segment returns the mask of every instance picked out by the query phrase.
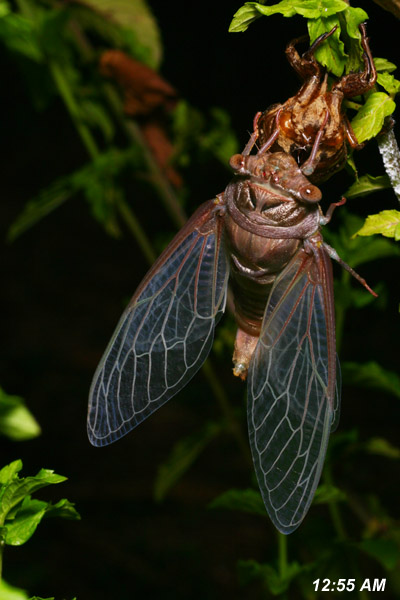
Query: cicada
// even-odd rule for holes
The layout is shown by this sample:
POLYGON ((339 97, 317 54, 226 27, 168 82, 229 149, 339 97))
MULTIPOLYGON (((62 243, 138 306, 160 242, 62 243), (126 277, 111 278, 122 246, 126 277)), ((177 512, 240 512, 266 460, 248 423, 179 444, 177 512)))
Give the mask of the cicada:
POLYGON ((87 435, 94 446, 102 446, 116 441, 135 427, 184 387, 201 367, 212 347, 215 328, 225 309, 229 281, 233 292, 235 317, 238 327, 234 352, 234 373, 247 381, 248 399, 248 427, 251 450, 260 489, 268 514, 279 531, 288 534, 297 528, 307 513, 320 478, 330 432, 336 425, 339 412, 340 376, 336 353, 333 285, 331 257, 340 260, 334 250, 323 241, 320 227, 329 221, 334 205, 324 217, 319 206, 321 191, 308 180, 290 153, 265 151, 250 155, 251 143, 241 155, 232 156, 230 164, 236 174, 224 192, 200 206, 154 264, 138 288, 122 316, 94 376, 90 392, 87 435))

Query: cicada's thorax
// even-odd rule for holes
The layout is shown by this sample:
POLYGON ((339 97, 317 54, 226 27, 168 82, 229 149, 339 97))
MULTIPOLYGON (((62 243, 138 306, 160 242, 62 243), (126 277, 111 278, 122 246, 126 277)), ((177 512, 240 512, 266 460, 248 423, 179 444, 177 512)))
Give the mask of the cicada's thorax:
MULTIPOLYGON (((283 153, 275 153, 259 156, 246 156, 237 155, 231 159, 231 164, 239 175, 228 185, 224 195, 226 210, 224 225, 227 248, 231 263, 230 281, 234 299, 235 317, 240 330, 238 336, 244 335, 244 345, 248 343, 249 336, 256 339, 259 335, 268 297, 275 279, 299 249, 303 240, 316 231, 319 225, 319 213, 318 202, 321 197, 321 192, 304 177, 293 158, 283 153)), ((257 341, 251 340, 249 344, 254 346, 257 341)), ((236 347, 242 343, 237 341, 236 347)))

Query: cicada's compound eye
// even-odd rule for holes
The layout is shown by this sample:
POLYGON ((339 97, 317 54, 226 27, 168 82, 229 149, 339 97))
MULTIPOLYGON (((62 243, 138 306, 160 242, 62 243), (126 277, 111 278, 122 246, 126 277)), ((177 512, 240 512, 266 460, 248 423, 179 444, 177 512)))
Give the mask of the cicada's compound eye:
POLYGON ((322 197, 322 194, 319 188, 309 183, 302 187, 299 191, 302 198, 305 202, 310 203, 315 203, 320 201, 322 197))

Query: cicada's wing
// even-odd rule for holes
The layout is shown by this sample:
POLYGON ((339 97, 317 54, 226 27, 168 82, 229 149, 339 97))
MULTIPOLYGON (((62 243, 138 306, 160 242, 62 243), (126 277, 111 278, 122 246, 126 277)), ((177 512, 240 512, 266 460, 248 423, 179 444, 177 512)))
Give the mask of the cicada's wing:
POLYGON ((301 249, 277 279, 270 294, 258 343, 251 361, 248 380, 248 419, 250 442, 258 481, 267 511, 275 526, 283 533, 288 534, 298 527, 308 510, 321 474, 330 431, 339 401, 335 372, 336 361, 331 262, 323 248, 315 245, 310 255, 301 249))
POLYGON ((88 436, 93 445, 100 446, 111 443, 124 435, 141 422, 185 386, 201 366, 211 349, 215 325, 225 309, 228 274, 228 263, 222 239, 223 228, 214 201, 209 201, 200 207, 155 263, 136 292, 123 315, 96 371, 90 392, 88 416, 88 436))

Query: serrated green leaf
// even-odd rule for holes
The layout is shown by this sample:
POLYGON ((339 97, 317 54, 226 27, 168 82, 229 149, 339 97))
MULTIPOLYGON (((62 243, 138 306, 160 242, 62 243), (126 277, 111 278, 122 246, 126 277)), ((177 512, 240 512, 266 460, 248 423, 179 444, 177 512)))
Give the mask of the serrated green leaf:
POLYGON ((353 237, 358 236, 369 236, 379 234, 390 238, 394 237, 396 229, 400 223, 400 211, 394 210, 386 210, 376 214, 368 216, 363 226, 355 233, 353 237))
POLYGON ((384 58, 374 57, 374 61, 375 67, 377 72, 387 72, 389 73, 395 71, 398 67, 393 63, 384 58))
POLYGON ((208 422, 201 430, 177 442, 174 446, 169 456, 166 461, 159 465, 154 487, 154 495, 156 500, 160 501, 164 499, 168 492, 181 478, 187 471, 206 447, 222 430, 222 425, 215 422, 208 422))
POLYGON ((69 520, 80 520, 80 515, 75 508, 75 504, 66 499, 62 499, 55 504, 48 503, 45 516, 47 518, 61 518, 69 520))
POLYGON ((287 563, 284 576, 283 578, 274 567, 268 564, 261 564, 253 560, 240 560, 238 563, 238 569, 239 579, 242 584, 247 584, 257 580, 261 580, 265 588, 274 596, 278 596, 284 593, 288 588, 292 580, 302 572, 307 570, 307 565, 301 566, 296 562, 287 563))
POLYGON ((37 437, 41 432, 39 425, 25 405, 24 400, 20 397, 8 395, 0 387, 0 434, 4 435, 16 441, 31 439, 37 437))
POLYGON ((356 115, 351 123, 355 135, 359 144, 374 137, 381 131, 386 117, 392 114, 396 107, 394 101, 386 94, 382 92, 374 92, 369 95, 365 104, 356 115))
POLYGON ((355 40, 361 40, 361 34, 359 28, 360 25, 368 19, 368 14, 362 9, 358 7, 354 7, 348 6, 345 11, 344 15, 346 22, 346 29, 349 37, 355 40))
POLYGON ((276 4, 266 6, 256 2, 248 2, 237 11, 234 16, 229 28, 229 32, 245 32, 251 23, 262 16, 270 16, 274 14, 281 14, 285 17, 292 17, 297 14, 309 19, 327 18, 344 10, 348 7, 345 1, 339 0, 283 0, 276 4))
POLYGON ((332 30, 335 25, 339 28, 315 51, 315 56, 319 63, 324 66, 332 73, 339 78, 343 73, 347 57, 344 50, 344 45, 340 38, 340 24, 339 19, 335 14, 327 18, 310 19, 307 24, 311 44, 322 34, 332 30))
POLYGON ((358 385, 362 387, 373 388, 379 389, 391 394, 400 399, 400 377, 395 373, 385 369, 376 362, 372 361, 366 363, 346 362, 342 363, 342 378, 346 383, 358 385))
POLYGON ((266 517, 267 515, 265 507, 261 496, 259 490, 249 489, 240 490, 236 489, 231 489, 217 497, 209 503, 208 507, 211 508, 236 510, 259 515, 266 517))
POLYGON ((4 485, 7 484, 16 478, 18 472, 22 469, 23 465, 22 461, 19 459, 7 465, 0 470, 0 485, 4 485))
POLYGON ((32 476, 19 479, 20 478, 15 478, 5 486, 0 503, 0 523, 3 524, 8 513, 15 507, 24 500, 25 497, 46 486, 60 483, 66 480, 68 478, 56 474, 51 470, 41 469, 36 476, 32 476))
POLYGON ((384 175, 375 177, 371 175, 367 174, 362 176, 357 180, 348 188, 344 194, 347 199, 352 198, 356 198, 365 196, 371 193, 385 189, 391 188, 390 178, 386 175, 384 175))
POLYGON ((328 228, 324 231, 324 236, 330 245, 334 247, 342 259, 354 268, 365 263, 382 258, 400 255, 400 250, 397 245, 386 239, 381 237, 367 237, 369 238, 354 237, 354 233, 362 227, 362 219, 359 217, 342 209, 341 216, 344 222, 337 233, 328 228))
POLYGON ((400 92, 400 81, 395 78, 392 74, 386 73, 377 73, 377 80, 378 84, 382 86, 389 94, 394 95, 400 92))
POLYGON ((5 540, 6 544, 16 546, 21 545, 28 541, 35 531, 38 525, 44 516, 47 508, 47 502, 32 499, 29 497, 25 497, 16 515, 13 519, 6 523, 7 532, 5 540))
POLYGON ((250 24, 262 16, 259 12, 255 6, 256 3, 247 3, 239 9, 234 15, 229 27, 229 33, 235 33, 242 32, 246 31, 250 24))
POLYGON ((375 437, 368 440, 364 445, 365 449, 368 453, 378 455, 397 460, 400 459, 400 448, 394 446, 384 438, 375 437))
POLYGON ((77 512, 72 503, 65 499, 60 500, 57 504, 53 505, 52 503, 40 500, 34 499, 27 495, 23 501, 11 518, 6 520, 6 531, 5 542, 6 544, 15 546, 24 544, 34 533, 37 527, 43 518, 52 517, 65 518, 71 520, 79 520, 81 516, 77 512))
POLYGON ((0 581, 0 596, 1 600, 28 600, 29 596, 25 590, 12 586, 5 582, 3 578, 0 581))
POLYGON ((368 539, 357 543, 356 545, 358 548, 374 558, 384 567, 389 570, 391 570, 395 568, 400 560, 400 548, 393 540, 383 539, 368 539))
POLYGON ((347 497, 344 491, 331 484, 321 484, 317 489, 313 501, 314 504, 323 504, 332 502, 345 501, 347 497))

